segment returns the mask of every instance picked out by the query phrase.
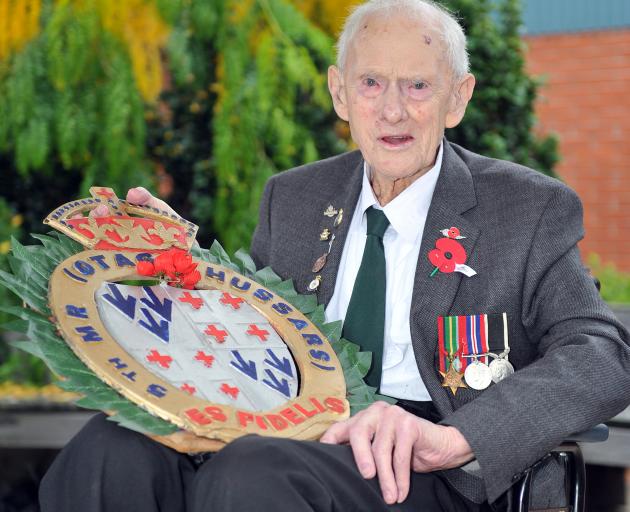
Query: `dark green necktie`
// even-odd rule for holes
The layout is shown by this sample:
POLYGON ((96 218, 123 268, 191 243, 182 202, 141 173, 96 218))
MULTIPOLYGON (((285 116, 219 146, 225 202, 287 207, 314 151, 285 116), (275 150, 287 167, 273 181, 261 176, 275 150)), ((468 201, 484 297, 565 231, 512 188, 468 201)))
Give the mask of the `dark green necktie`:
POLYGON ((343 327, 343 336, 350 341, 359 344, 362 350, 373 352, 371 367, 366 377, 366 382, 372 386, 379 387, 381 378, 385 315, 386 279, 386 270, 383 240, 383 236, 390 223, 383 211, 370 207, 367 211, 367 236, 362 260, 353 289, 343 327))

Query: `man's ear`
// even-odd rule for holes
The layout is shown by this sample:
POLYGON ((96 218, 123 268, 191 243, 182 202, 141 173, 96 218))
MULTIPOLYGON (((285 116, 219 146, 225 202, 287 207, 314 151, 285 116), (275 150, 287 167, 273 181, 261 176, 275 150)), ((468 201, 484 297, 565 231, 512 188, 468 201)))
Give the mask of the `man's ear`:
POLYGON ((453 89, 449 110, 446 115, 445 124, 446 128, 451 128, 457 126, 463 118, 468 104, 472 96, 475 84, 475 79, 473 75, 468 72, 453 89))
POLYGON ((339 70, 336 66, 333 65, 328 68, 328 86, 332 99, 334 108, 338 116, 344 121, 348 121, 348 115, 347 100, 341 74, 339 70))

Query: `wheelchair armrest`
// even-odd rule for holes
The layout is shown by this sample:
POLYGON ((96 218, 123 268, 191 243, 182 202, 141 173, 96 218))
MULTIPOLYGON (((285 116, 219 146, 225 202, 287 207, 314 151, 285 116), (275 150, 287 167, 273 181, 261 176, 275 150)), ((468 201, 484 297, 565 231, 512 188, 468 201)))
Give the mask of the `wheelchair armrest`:
POLYGON ((573 434, 564 441, 568 442, 602 442, 607 440, 609 436, 609 429, 607 425, 603 424, 599 424, 594 427, 588 430, 581 432, 573 434))

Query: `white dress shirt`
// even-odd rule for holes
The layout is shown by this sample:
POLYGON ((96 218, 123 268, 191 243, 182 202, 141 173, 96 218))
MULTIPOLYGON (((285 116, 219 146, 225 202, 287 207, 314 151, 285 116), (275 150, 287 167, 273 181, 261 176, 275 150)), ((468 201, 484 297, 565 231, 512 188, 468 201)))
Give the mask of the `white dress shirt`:
POLYGON ((390 222, 383 239, 386 262, 386 301, 383 364, 380 393, 397 398, 419 401, 432 400, 419 374, 411 342, 410 323, 410 313, 416 266, 419 257, 427 257, 419 254, 424 228, 429 208, 442 163, 443 147, 441 143, 434 166, 382 208, 374 195, 369 179, 369 168, 365 163, 362 189, 349 228, 341 259, 333 295, 326 309, 327 321, 344 320, 362 258, 366 239, 367 222, 365 212, 371 206, 383 210, 390 222))

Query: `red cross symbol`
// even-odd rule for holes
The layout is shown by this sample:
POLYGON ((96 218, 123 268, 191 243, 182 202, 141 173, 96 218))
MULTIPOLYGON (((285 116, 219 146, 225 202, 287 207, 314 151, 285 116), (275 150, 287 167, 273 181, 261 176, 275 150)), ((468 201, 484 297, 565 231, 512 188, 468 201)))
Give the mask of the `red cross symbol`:
POLYGON ((196 393, 196 389, 194 386, 190 386, 188 383, 184 383, 180 388, 181 390, 186 392, 192 395, 196 393))
POLYGON ((202 351, 198 351, 194 359, 203 363, 206 367, 210 368, 212 365, 214 361, 214 356, 207 354, 206 354, 202 351))
POLYGON ((227 383, 223 383, 220 389, 222 392, 228 395, 233 399, 235 400, 237 398, 239 391, 240 391, 238 387, 234 386, 234 387, 229 386, 227 383))
POLYGON ((257 336, 259 337, 261 341, 267 341, 267 336, 269 336, 269 332, 265 330, 259 328, 254 324, 250 324, 249 329, 245 332, 248 334, 253 336, 257 336))
POLYGON ((170 365, 173 360, 170 356, 166 355, 162 355, 156 350, 151 350, 150 354, 145 358, 150 362, 156 363, 164 368, 169 369, 170 365))
POLYGON ((203 303, 203 299, 194 297, 189 293, 191 292, 185 292, 183 295, 178 298, 179 301, 183 303, 188 303, 196 310, 200 309, 203 303))
POLYGON ((105 188, 101 188, 101 189, 96 190, 97 195, 102 196, 108 199, 109 199, 114 196, 114 193, 111 191, 105 188))
POLYGON ((222 297, 219 301, 223 304, 227 306, 227 305, 231 305, 233 309, 238 310, 236 309, 240 309, 240 304, 244 302, 243 298, 235 297, 226 292, 223 292, 222 297))
POLYGON ((204 333, 215 338, 218 343, 223 343, 228 334, 228 332, 224 330, 219 329, 213 324, 208 324, 207 328, 204 333))

